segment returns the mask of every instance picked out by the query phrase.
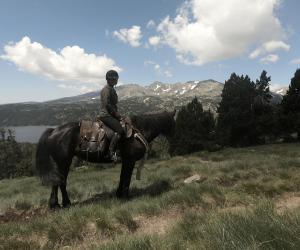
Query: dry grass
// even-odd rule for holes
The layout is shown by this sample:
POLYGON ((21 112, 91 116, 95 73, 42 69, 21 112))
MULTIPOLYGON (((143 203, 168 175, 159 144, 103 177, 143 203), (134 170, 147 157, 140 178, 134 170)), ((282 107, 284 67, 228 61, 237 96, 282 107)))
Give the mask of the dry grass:
POLYGON ((125 203, 114 198, 115 189, 118 183, 120 166, 103 170, 92 167, 82 168, 72 172, 69 178, 70 197, 74 204, 70 209, 52 212, 45 208, 50 191, 40 186, 36 178, 24 178, 0 181, 1 210, 0 221, 0 249, 62 249, 154 249, 286 249, 299 249, 300 243, 296 235, 300 233, 300 157, 299 144, 284 144, 238 149, 227 149, 215 153, 201 152, 186 156, 175 157, 168 160, 152 161, 146 165, 142 181, 133 180, 131 190, 132 198, 125 203), (194 174, 206 177, 199 182, 184 185, 184 179, 194 174))

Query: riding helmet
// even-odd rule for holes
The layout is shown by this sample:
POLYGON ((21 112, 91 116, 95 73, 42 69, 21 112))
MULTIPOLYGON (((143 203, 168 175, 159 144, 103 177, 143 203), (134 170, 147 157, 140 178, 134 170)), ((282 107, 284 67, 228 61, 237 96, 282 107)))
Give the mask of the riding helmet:
POLYGON ((119 76, 117 72, 118 71, 113 70, 109 70, 108 72, 107 70, 106 76, 106 80, 115 80, 119 78, 119 76))

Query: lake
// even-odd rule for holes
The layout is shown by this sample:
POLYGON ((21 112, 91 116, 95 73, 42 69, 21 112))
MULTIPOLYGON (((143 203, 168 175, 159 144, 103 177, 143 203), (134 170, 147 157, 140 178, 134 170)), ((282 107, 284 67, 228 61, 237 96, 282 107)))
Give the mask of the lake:
POLYGON ((40 126, 24 126, 8 127, 6 128, 13 129, 15 133, 15 138, 17 142, 24 142, 37 143, 42 133, 48 128, 53 128, 57 126, 50 126, 42 125, 40 126))

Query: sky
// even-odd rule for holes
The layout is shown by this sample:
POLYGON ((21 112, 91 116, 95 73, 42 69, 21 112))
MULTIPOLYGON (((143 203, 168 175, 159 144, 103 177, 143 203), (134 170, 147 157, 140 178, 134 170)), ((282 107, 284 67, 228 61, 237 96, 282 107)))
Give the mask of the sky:
POLYGON ((171 83, 211 79, 224 83, 232 73, 248 75, 255 81, 264 69, 270 75, 273 88, 280 86, 288 86, 296 70, 300 65, 300 1, 296 0, 147 0, 50 0, 0 0, 0 104, 33 101, 42 101, 81 94, 100 89, 105 83, 105 73, 111 69, 118 70, 120 77, 119 84, 132 84, 148 85, 156 81, 171 83))

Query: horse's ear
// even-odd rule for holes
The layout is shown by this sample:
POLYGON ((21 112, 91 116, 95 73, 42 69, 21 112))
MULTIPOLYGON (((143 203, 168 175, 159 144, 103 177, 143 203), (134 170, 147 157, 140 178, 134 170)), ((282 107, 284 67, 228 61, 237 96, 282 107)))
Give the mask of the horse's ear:
POLYGON ((175 117, 176 111, 176 109, 174 109, 173 113, 172 111, 172 116, 175 117))

